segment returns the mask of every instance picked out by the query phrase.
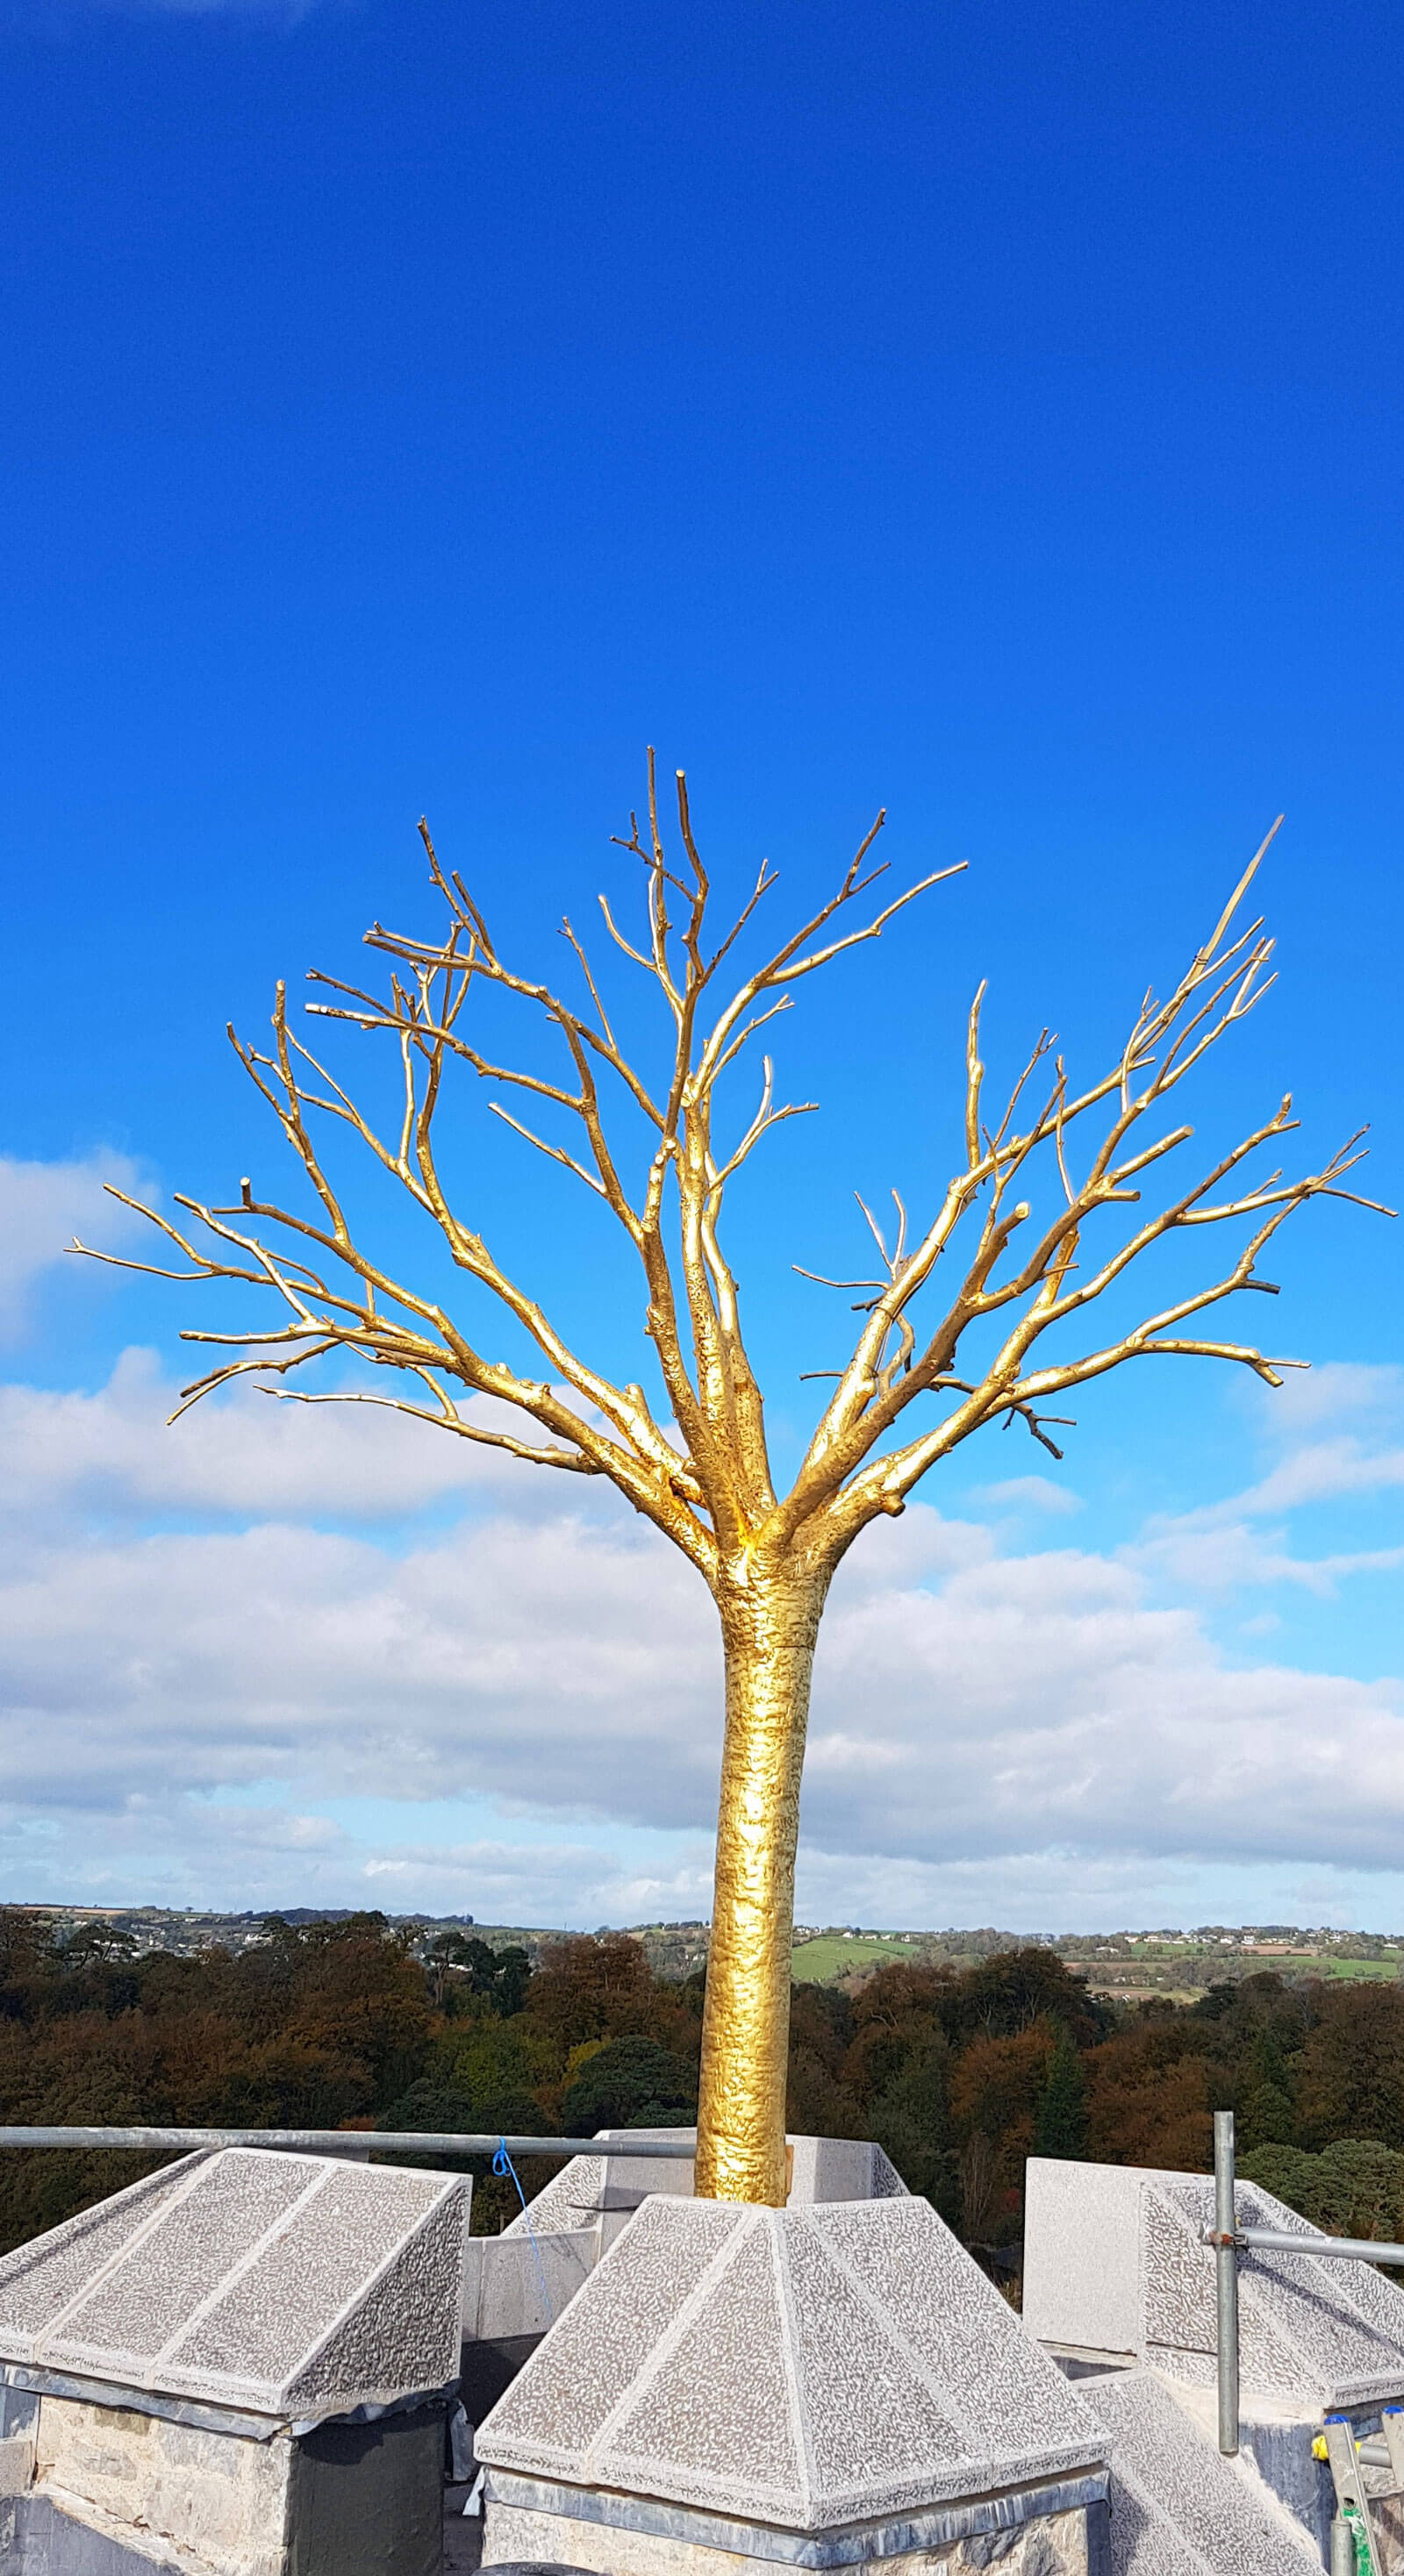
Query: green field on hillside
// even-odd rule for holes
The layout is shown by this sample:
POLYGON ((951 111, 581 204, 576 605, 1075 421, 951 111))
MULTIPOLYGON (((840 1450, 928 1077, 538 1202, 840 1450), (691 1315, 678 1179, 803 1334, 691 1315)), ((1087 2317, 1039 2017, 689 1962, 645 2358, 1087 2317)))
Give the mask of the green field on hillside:
POLYGON ((793 1974, 795 1981, 829 1983, 848 1973, 899 1961, 910 1964, 926 1955, 929 1946, 895 1937, 826 1935, 798 1944, 793 1952, 793 1974))

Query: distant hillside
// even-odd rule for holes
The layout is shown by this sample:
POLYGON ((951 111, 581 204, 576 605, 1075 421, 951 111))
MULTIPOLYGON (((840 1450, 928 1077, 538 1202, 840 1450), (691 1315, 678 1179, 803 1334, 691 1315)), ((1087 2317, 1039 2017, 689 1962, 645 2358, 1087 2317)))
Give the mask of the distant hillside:
MULTIPOLYGON (((793 1974, 800 1984, 839 1985, 888 1963, 969 1964, 1025 1946, 1046 1947, 1083 1977, 1092 1993, 1134 2002, 1155 1997, 1189 2001, 1216 1985, 1270 1968, 1290 1984, 1324 1978, 1392 1981, 1404 1971, 1404 1935, 1278 1925, 1032 1935, 994 1927, 898 1930, 843 1925, 796 1927, 793 1974)), ((55 1906, 13 1909, 49 1921, 62 1939, 81 1926, 105 1927, 136 1955, 160 1951, 190 1959, 215 1946, 236 1956, 267 1941, 266 1924, 275 1919, 297 1928, 355 1920, 353 1908, 290 1906, 264 1913, 147 1907, 55 1906)), ((705 1966, 709 1936, 705 1920, 598 1928, 594 1939, 628 1937, 640 1943, 653 1974, 682 1982, 705 1966)), ((535 1968, 551 1943, 566 1936, 556 1927, 484 1924, 465 1914, 389 1917, 420 1951, 441 1934, 470 1929, 493 1949, 522 1947, 535 1968)))

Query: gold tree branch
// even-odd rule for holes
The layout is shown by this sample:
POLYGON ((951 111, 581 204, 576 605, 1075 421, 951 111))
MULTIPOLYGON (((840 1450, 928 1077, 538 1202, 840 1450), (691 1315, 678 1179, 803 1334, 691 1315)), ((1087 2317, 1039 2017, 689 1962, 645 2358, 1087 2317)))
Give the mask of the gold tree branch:
MULTIPOLYGON (((328 1292, 319 1280, 314 1291, 301 1291, 282 1262, 257 1238, 231 1226, 221 1212, 187 1197, 179 1199, 216 1238, 243 1251, 252 1267, 224 1261, 203 1252, 165 1216, 113 1190, 177 1244, 192 1262, 192 1277, 249 1281, 277 1289, 298 1320, 283 1336, 261 1331, 225 1336, 188 1332, 182 1337, 268 1352, 283 1337, 320 1345, 281 1365, 264 1356, 226 1364, 183 1395, 179 1410, 236 1376, 283 1369, 334 1348, 418 1374, 435 1369, 521 1410, 607 1475, 711 1577, 715 1542, 695 1509, 704 1499, 686 1458, 678 1455, 650 1419, 641 1389, 618 1390, 576 1365, 591 1402, 595 1385, 606 1400, 598 1408, 627 1446, 578 1414, 548 1385, 525 1380, 503 1364, 484 1360, 442 1310, 388 1274, 353 1245, 344 1246, 288 1209, 247 1200, 244 1212, 310 1240, 337 1257, 365 1286, 362 1301, 328 1292), (400 1307, 430 1329, 418 1332, 384 1313, 384 1306, 400 1307)), ((150 1267, 119 1259, 117 1266, 150 1267)))
MULTIPOLYGON (((1260 850, 1219 921, 1164 1005, 1145 999, 1115 1068, 1071 1102, 1062 1058, 1049 1102, 1022 1134, 1011 1123, 1029 1076, 1051 1042, 1045 1030, 1032 1051, 994 1136, 979 1125, 981 987, 972 1006, 966 1040, 965 1169, 952 1179, 933 1224, 908 1260, 889 1266, 889 1282, 869 1304, 869 1319, 814 1436, 790 1496, 780 1507, 779 1528, 788 1537, 830 1505, 844 1543, 872 1483, 858 1472, 910 1403, 942 1384, 970 1324, 1028 1296, 1034 1300, 1023 1322, 1014 1361, 1046 1327, 1092 1301, 1159 1239, 1180 1227, 1295 1206, 1314 1196, 1358 1196, 1339 1187, 1360 1140, 1354 1137, 1324 1171, 1294 1183, 1273 1182, 1216 1207, 1201 1204, 1218 1183, 1260 1145, 1288 1128, 1290 1102, 1217 1164, 1204 1179, 1143 1226, 1082 1285, 1064 1290, 1087 1222, 1108 1206, 1135 1202, 1140 1192, 1126 1185, 1190 1139, 1192 1129, 1182 1124, 1129 1156, 1121 1151, 1134 1128, 1268 988, 1252 984, 1271 948, 1254 923, 1225 951, 1222 939, 1264 853, 1260 850), (975 1249, 955 1298, 918 1359, 904 1347, 895 1365, 883 1364, 888 1339, 987 1184, 989 1194, 975 1249), (1011 1276, 995 1277, 1010 1243, 1032 1213, 1026 1200, 1005 1208, 1007 1193, 1036 1150, 1051 1140, 1064 1205, 1011 1276), (1115 1104, 1105 1135, 1080 1189, 1070 1179, 1064 1142, 1067 1126, 1102 1102, 1115 1104)), ((977 1404, 974 1389, 965 1408, 949 1418, 961 1438, 1000 1407, 977 1404)), ((913 1444, 913 1453, 929 1462, 946 1451, 934 1433, 913 1444)), ((982 1385, 1009 1385, 1009 1346, 982 1385)))
POLYGON ((601 1180, 561 1148, 547 1143, 514 1117, 497 1102, 488 1102, 489 1110, 544 1155, 573 1172, 599 1197, 607 1198, 608 1194, 601 1180))
POLYGON ((882 931, 954 867, 927 874, 850 930, 842 919, 886 870, 868 864, 884 813, 864 837, 831 896, 715 1006, 711 982, 777 879, 767 863, 715 948, 706 938, 711 891, 682 771, 676 774, 678 866, 666 856, 654 754, 649 751, 647 817, 617 843, 642 865, 648 930, 642 946, 622 933, 602 896, 610 934, 657 986, 670 1028, 665 1081, 657 1086, 624 1054, 591 963, 568 918, 561 929, 587 987, 591 1017, 507 962, 461 875, 442 868, 426 824, 420 830, 448 926, 437 944, 373 925, 366 943, 390 962, 389 998, 320 972, 312 1014, 392 1036, 400 1056, 398 1133, 384 1137, 347 1089, 288 1028, 284 987, 277 987, 271 1055, 230 1039, 301 1163, 322 1208, 318 1223, 244 1195, 238 1211, 181 1201, 222 1246, 213 1259, 149 1210, 192 1266, 187 1273, 126 1261, 157 1275, 225 1278, 272 1289, 293 1319, 283 1334, 209 1336, 245 1353, 187 1392, 189 1400, 236 1375, 283 1375, 336 1348, 423 1376, 437 1411, 381 1397, 267 1389, 294 1400, 377 1402, 470 1436, 438 1377, 515 1406, 552 1444, 492 1435, 519 1456, 609 1476, 716 1580, 737 1551, 802 1547, 832 1561, 872 1510, 895 1508, 925 1468, 986 1421, 1020 1419, 1048 1447, 1044 1398, 1151 1351, 1228 1357, 1271 1377, 1275 1365, 1249 1346, 1188 1336, 1178 1328, 1238 1290, 1255 1288, 1254 1258, 1291 1209, 1318 1195, 1377 1205, 1343 1185, 1359 1154, 1356 1137, 1320 1172, 1214 1194, 1258 1148, 1291 1128, 1290 1102, 1082 1272, 1078 1264, 1107 1210, 1137 1205, 1145 1180, 1192 1137, 1182 1121, 1140 1143, 1136 1131, 1271 987, 1262 921, 1232 929, 1272 833, 1165 1002, 1147 992, 1114 1064, 1081 1092, 1071 1092, 1063 1055, 1041 1106, 1022 1105, 1053 1038, 1040 1032, 992 1132, 983 1122, 982 982, 965 1028, 964 1161, 915 1239, 898 1194, 895 1248, 860 1198, 881 1264, 877 1278, 851 1281, 863 1320, 849 1359, 835 1385, 789 1494, 777 1501, 771 1479, 761 1397, 745 1347, 736 1282, 721 1241, 724 1193, 771 1127, 815 1108, 811 1101, 774 1106, 773 1061, 764 1058, 760 1105, 730 1152, 713 1148, 718 1085, 755 1034, 792 1003, 794 985, 882 931), (604 1200, 636 1249, 647 1289, 646 1318, 682 1451, 634 1384, 621 1388, 587 1364, 450 1201, 438 1171, 433 1124, 448 1062, 564 1110, 585 1132, 578 1155, 490 1099, 488 1110, 604 1200), (308 1123, 314 1111, 346 1127, 434 1220, 457 1267, 517 1321, 552 1372, 541 1384, 482 1354, 444 1311, 384 1270, 359 1247, 308 1123), (1189 1227, 1240 1219, 1257 1227, 1245 1252, 1223 1277, 1081 1358, 1029 1366, 1038 1339, 1100 1298, 1154 1245, 1189 1227), (526 1004, 567 1049, 575 1086, 478 1046, 464 1016, 489 989, 526 1004), (605 1066, 655 1135, 640 1192, 628 1188, 599 1089, 605 1066), (944 1316, 918 1333, 913 1311, 959 1232, 967 1252, 944 1316), (956 1356, 970 1328, 1002 1313, 1016 1317, 983 1377, 957 1376, 956 1356), (958 1399, 942 1421, 894 1448, 891 1435, 926 1395, 958 1399), (1047 1147, 1059 1204, 1036 1228, 1027 1176, 1047 1147), (1068 1133, 1100 1110, 1099 1140, 1079 1182, 1069 1166, 1068 1133), (268 1225, 305 1249, 291 1256, 229 1219, 268 1225), (337 1263, 353 1285, 333 1293, 304 1255, 337 1263), (675 1189, 681 1273, 669 1244, 669 1184, 675 1189))
POLYGON ((418 1372, 439 1400, 437 1409, 413 1405, 403 1399, 365 1394, 357 1391, 327 1393, 261 1386, 260 1391, 280 1401, 312 1405, 366 1405, 396 1411, 479 1446, 496 1449, 525 1462, 591 1476, 605 1473, 597 1461, 565 1446, 533 1446, 507 1433, 466 1422, 444 1393, 426 1373, 418 1372))

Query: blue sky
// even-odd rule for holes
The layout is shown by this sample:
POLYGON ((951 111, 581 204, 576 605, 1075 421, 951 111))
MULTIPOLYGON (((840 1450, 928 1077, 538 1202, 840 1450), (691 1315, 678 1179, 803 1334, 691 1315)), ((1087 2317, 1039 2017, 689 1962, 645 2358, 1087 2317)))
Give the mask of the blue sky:
MULTIPOLYGON (((1400 1197, 1401 403, 1400 28, 1380 9, 1142 8, 445 9, 399 0, 299 7, 0 4, 4 494, 0 822, 12 964, 1 1038, 7 1678, 0 1877, 14 1896, 407 1903, 564 1922, 705 1911, 717 1682, 705 1597, 603 1502, 476 1471, 392 1422, 238 1402, 164 1432, 190 1295, 59 1262, 67 1233, 98 1234, 101 1174, 221 1196, 280 1157, 222 1037, 265 1019, 273 975, 354 967, 367 921, 431 919, 414 823, 422 810, 525 956, 552 956, 554 922, 629 884, 608 838, 640 795, 644 743, 686 766, 713 871, 738 887, 768 852, 787 908, 822 893, 880 802, 894 871, 970 868, 785 1026, 778 1079, 825 1114, 782 1131, 735 1216, 739 1261, 779 1449, 792 1455, 838 1319, 788 1265, 848 1271, 860 1250, 852 1189, 931 1196, 952 1150, 965 1007, 982 973, 994 1066, 1050 1020, 1083 1066, 1116 1044, 1146 983, 1176 972, 1274 814, 1288 815, 1264 876, 1282 981, 1193 1108, 1209 1146, 1296 1093, 1309 1160, 1372 1119, 1371 1189, 1400 1197)), ((1310 1212, 1283 1240, 1270 1346, 1314 1362, 1279 1398, 1223 1372, 1151 1368, 1085 1393, 1064 1466, 1000 1433, 964 1450, 903 1529, 872 1535, 836 1591, 817 1682, 800 1904, 821 1919, 1059 1923, 1273 1918, 1404 1923, 1404 1716, 1397 1625, 1404 1445, 1399 1229, 1341 1207, 1310 1212)), ((533 1168, 465 1102, 461 1168, 490 1224, 611 1369, 637 1367, 637 1298, 566 1177, 533 1168)), ((399 1257, 422 1258, 399 1212, 365 1198, 399 1257)))

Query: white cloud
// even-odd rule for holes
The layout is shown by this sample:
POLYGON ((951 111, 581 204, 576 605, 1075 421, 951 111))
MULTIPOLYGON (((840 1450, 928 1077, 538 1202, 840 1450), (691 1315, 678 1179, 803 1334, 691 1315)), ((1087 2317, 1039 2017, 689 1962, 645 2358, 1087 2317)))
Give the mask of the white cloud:
POLYGON ((1285 1583, 1329 1598, 1348 1575, 1391 1570, 1404 1562, 1404 1548, 1395 1545, 1331 1550, 1305 1555, 1291 1547, 1282 1524, 1290 1513, 1337 1502, 1379 1501, 1404 1481, 1404 1371, 1393 1367, 1332 1364, 1290 1380, 1267 1402, 1252 1407, 1256 1428, 1279 1453, 1265 1475, 1236 1494, 1179 1514, 1155 1518, 1124 1552, 1129 1562, 1211 1595, 1246 1585, 1285 1583))
POLYGON ((1288 1373, 1280 1390, 1266 1390, 1256 1383, 1244 1391, 1263 1436, 1287 1445, 1324 1423, 1334 1427, 1349 1419, 1398 1420, 1404 1412, 1404 1369, 1396 1365, 1329 1362, 1288 1373))
POLYGON ((1081 1498, 1050 1478, 1037 1473, 1005 1480, 974 1489, 972 1499, 995 1510, 1019 1512, 1032 1511, 1051 1516, 1063 1516, 1075 1513, 1082 1508, 1081 1498))
POLYGON ((1295 1556, 1279 1534, 1257 1532, 1247 1520, 1204 1528, 1175 1525, 1126 1552, 1134 1562, 1208 1594, 1284 1582, 1323 1598, 1334 1597, 1342 1581, 1353 1575, 1393 1570, 1404 1564, 1404 1546, 1330 1553, 1315 1557, 1295 1556))
POLYGON ((1329 1865, 1207 1859, 1178 1855, 1092 1854, 1054 1847, 926 1865, 878 1860, 863 1852, 800 1853, 800 1922, 935 1927, 978 1924, 1018 1932, 1281 1922, 1384 1929, 1404 1922, 1404 1871, 1361 1871, 1329 1865))
MULTIPOLYGON (((141 1226, 141 1220, 103 1192, 106 1182, 138 1195, 147 1184, 139 1166, 117 1153, 100 1153, 78 1161, 28 1161, 0 1155, 0 1337, 11 1338, 28 1323, 39 1278, 63 1258, 75 1234, 81 1233, 115 1247, 129 1242, 141 1226)), ((90 1279, 102 1275, 95 1264, 84 1265, 90 1279)))
POLYGON ((365 1863, 366 1901, 388 1911, 475 1912, 480 1920, 538 1926, 596 1921, 623 1922, 702 1919, 710 1914, 712 1887, 711 1849, 704 1841, 674 1867, 661 1870, 631 1867, 610 1850, 587 1844, 477 1841, 447 1848, 410 1846, 381 1855, 365 1863))
POLYGON ((1205 1527, 1241 1512, 1257 1518, 1333 1498, 1371 1493, 1404 1483, 1404 1368, 1335 1363, 1294 1374, 1256 1412, 1260 1432, 1278 1456, 1266 1475, 1242 1493, 1198 1516, 1205 1527))
MULTIPOLYGON (((710 1829, 720 1751, 720 1663, 714 1614, 699 1580, 670 1549, 621 1515, 614 1520, 491 1520, 394 1553, 364 1539, 284 1525, 237 1533, 17 1541, 0 1580, 0 1626, 9 1640, 3 1766, 14 1806, 54 1816, 133 1814, 132 1801, 280 1781, 303 1809, 354 1795, 396 1801, 488 1798, 505 1811, 692 1836, 710 1829)), ((1075 1550, 998 1558, 922 1511, 911 1533, 877 1531, 836 1582, 821 1641, 802 1816, 807 1846, 927 1868, 1039 1848, 1075 1849, 1093 1859, 1182 1852, 1391 1866, 1404 1842, 1404 1707, 1391 1687, 1224 1658, 1190 1610, 1153 1607, 1135 1569, 1075 1550)), ((409 1885, 416 1856, 402 1833, 389 1856, 409 1885)))
MULTIPOLYGON (((380 1520, 434 1505, 447 1497, 500 1488, 523 1502, 560 1471, 533 1468, 375 1404, 282 1403, 248 1386, 204 1399, 167 1429, 180 1392, 152 1351, 133 1348, 123 1352, 106 1387, 94 1392, 0 1385, 0 1510, 23 1511, 123 1506, 138 1511, 267 1518, 285 1513, 380 1520)), ((482 1400, 464 1410, 482 1426, 523 1429, 510 1408, 482 1400)))
POLYGON ((38 1541, 12 1547, 0 1584, 7 1676, 0 1736, 9 1795, 37 1804, 108 1808, 133 1792, 304 1780, 323 1798, 353 1793, 417 1799, 468 1788, 536 1807, 673 1821, 695 1803, 717 1755, 718 1656, 706 1593, 681 1558, 624 1530, 564 1520, 542 1526, 499 1520, 399 1554, 344 1536, 272 1524, 234 1535, 155 1534, 139 1540, 38 1541))
POLYGON ((806 1834, 819 1845, 929 1862, 1061 1846, 1108 1859, 1131 1853, 1314 1857, 1324 1847, 1360 1866, 1391 1866, 1404 1828, 1404 1700, 1396 1688, 1266 1664, 1243 1668, 1217 1652, 1192 1610, 1154 1608, 1133 1568, 1068 1551, 998 1560, 952 1575, 938 1589, 873 1592, 860 1602, 836 1596, 823 1642, 805 1797, 806 1834))
MULTIPOLYGON (((1404 1444, 1373 1443, 1358 1436, 1339 1436, 1333 1439, 1304 1443, 1294 1449, 1257 1484, 1235 1499, 1237 1508, 1260 1515, 1341 1497, 1374 1493, 1404 1484, 1404 1444)), ((1225 1516, 1231 1506, 1219 1507, 1225 1516)))

